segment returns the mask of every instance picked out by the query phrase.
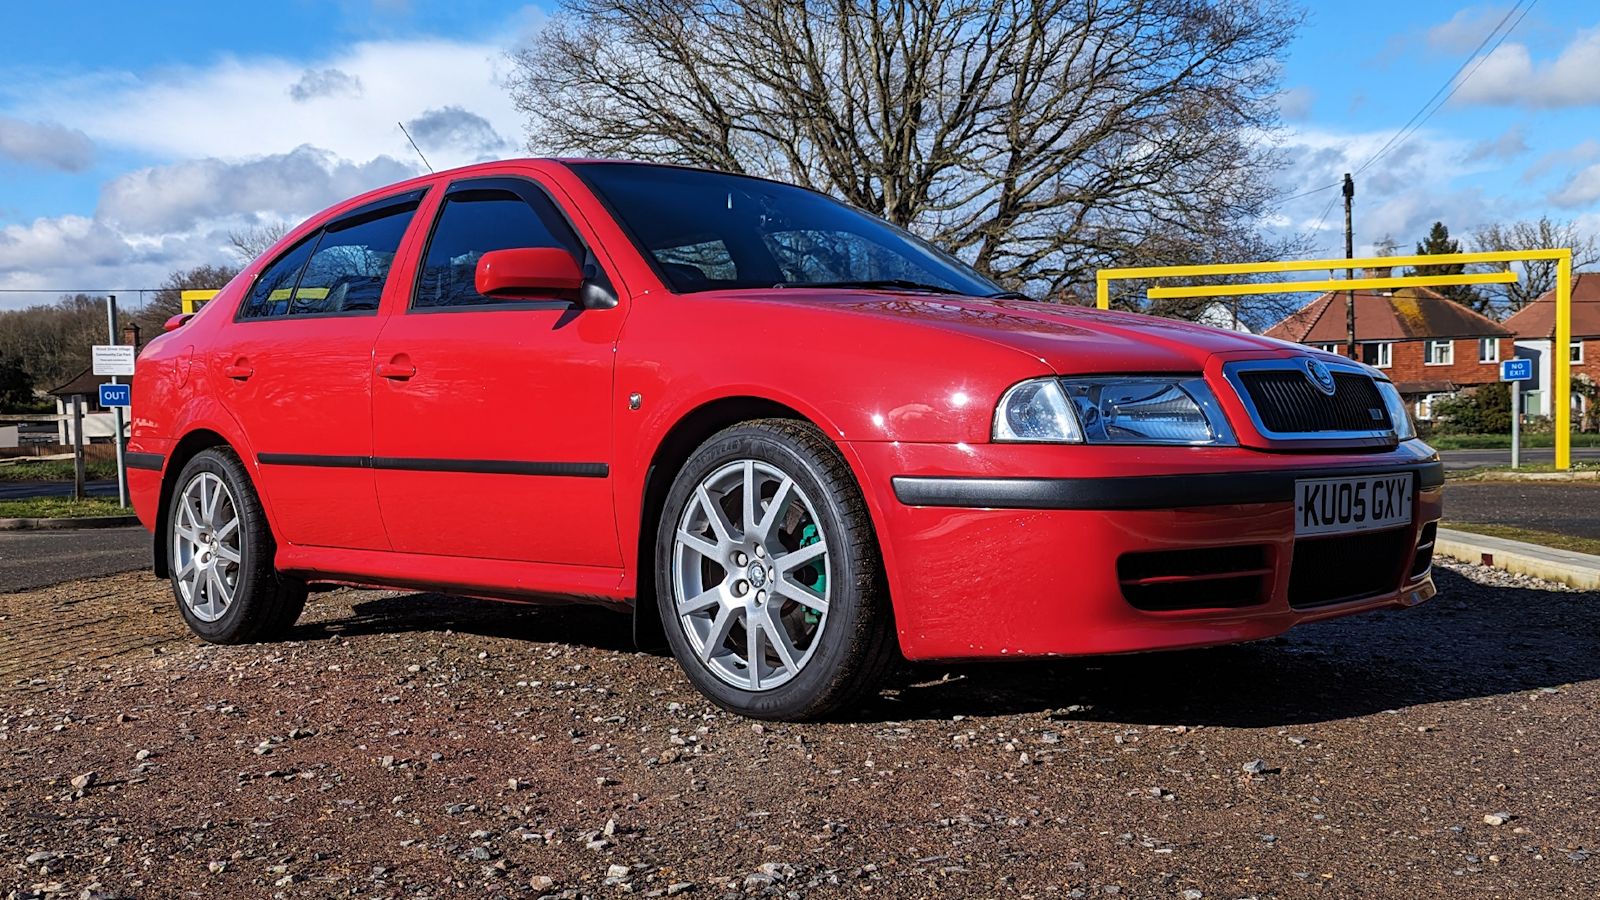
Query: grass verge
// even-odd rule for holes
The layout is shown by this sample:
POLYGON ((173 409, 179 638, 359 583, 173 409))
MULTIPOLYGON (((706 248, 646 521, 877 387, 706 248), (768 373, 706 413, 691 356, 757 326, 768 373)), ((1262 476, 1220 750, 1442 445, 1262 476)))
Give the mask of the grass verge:
POLYGON ((1454 530, 1519 541, 1557 549, 1600 556, 1600 540, 1496 524, 1442 523, 1441 527, 1454 530))
POLYGON ((59 497, 47 497, 15 500, 0 500, 0 518, 67 518, 133 515, 132 509, 120 507, 113 499, 109 501, 102 498, 88 498, 83 501, 59 497))
MULTIPOLYGON (((45 481, 72 481, 74 477, 74 463, 69 460, 53 460, 38 462, 24 460, 0 465, 0 482, 45 481)), ((86 475, 89 480, 111 480, 116 478, 116 467, 114 462, 91 461, 86 464, 86 475)))

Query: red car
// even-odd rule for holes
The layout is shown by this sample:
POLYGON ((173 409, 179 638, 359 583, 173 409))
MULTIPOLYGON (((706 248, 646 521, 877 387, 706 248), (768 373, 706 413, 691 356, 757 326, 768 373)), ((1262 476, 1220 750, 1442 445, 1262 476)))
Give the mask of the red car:
POLYGON ((589 602, 631 611, 642 641, 662 633, 695 685, 721 706, 753 717, 819 717, 871 689, 890 661, 1017 658, 1194 647, 1268 638, 1299 623, 1426 600, 1443 477, 1437 454, 1417 439, 1395 387, 1378 370, 1281 342, 1162 319, 1029 302, 894 226, 805 189, 742 176, 630 163, 520 160, 431 175, 349 200, 301 225, 192 317, 179 317, 140 354, 129 459, 132 497, 189 627, 208 642, 246 642, 281 634, 297 619, 311 585, 369 585, 530 602, 589 602))

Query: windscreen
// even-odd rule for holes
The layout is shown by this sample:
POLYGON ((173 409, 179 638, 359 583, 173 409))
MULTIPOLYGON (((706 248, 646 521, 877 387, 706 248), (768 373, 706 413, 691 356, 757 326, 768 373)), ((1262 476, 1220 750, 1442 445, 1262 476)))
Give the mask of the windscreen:
POLYGON ((612 163, 583 163, 572 166, 614 212, 645 254, 652 257, 675 291, 685 293, 719 289, 831 285, 904 287, 980 296, 1002 294, 1001 289, 959 261, 885 221, 808 190, 754 178, 671 167, 612 163))

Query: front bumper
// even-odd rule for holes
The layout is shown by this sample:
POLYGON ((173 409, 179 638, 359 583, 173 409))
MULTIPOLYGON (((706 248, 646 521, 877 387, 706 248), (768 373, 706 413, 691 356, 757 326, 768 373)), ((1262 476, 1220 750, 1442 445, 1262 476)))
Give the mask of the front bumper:
POLYGON ((1442 469, 1425 444, 1410 442, 1383 454, 1282 455, 1232 449, 876 443, 851 444, 876 514, 902 650, 909 659, 963 659, 1118 653, 1226 644, 1275 636, 1298 624, 1374 609, 1414 605, 1434 595, 1429 569, 1413 574, 1413 553, 1424 527, 1442 512, 1442 469), (1391 566, 1392 577, 1374 573, 1384 587, 1352 601, 1292 606, 1290 590, 1295 554, 1293 489, 1296 478, 1400 471, 1415 471, 1413 522, 1390 542, 1405 549, 1374 565, 1391 566), (1117 562, 1127 554, 1188 550, 1221 553, 1244 547, 1261 548, 1261 599, 1244 606, 1163 611, 1137 608, 1126 598, 1117 562))

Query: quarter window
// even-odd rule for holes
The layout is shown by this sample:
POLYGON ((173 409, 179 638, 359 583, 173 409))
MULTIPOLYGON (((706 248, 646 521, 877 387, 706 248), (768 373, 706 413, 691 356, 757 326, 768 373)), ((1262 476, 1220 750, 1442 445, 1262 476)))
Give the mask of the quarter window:
POLYGON ((1390 368, 1392 360, 1392 342, 1368 342, 1361 344, 1361 358, 1364 363, 1379 368, 1390 368))
POLYGON ((1479 362, 1483 364, 1499 363, 1499 338, 1480 338, 1479 343, 1479 362))
POLYGON ((419 276, 413 306, 417 309, 494 305, 526 301, 486 297, 475 290, 475 274, 479 258, 491 251, 520 248, 564 248, 580 260, 584 258, 579 241, 553 204, 537 189, 527 183, 504 180, 487 180, 455 186, 445 199, 419 276))
POLYGON ((376 203, 338 219, 296 245, 260 273, 238 318, 242 320, 314 315, 370 314, 376 311, 390 268, 420 199, 420 192, 376 203))
POLYGON ((1430 340, 1425 343, 1425 365, 1453 365, 1453 341, 1447 340, 1430 340))
POLYGON ((353 313, 376 311, 392 264, 417 205, 413 202, 405 206, 349 218, 330 224, 321 235, 300 279, 291 308, 292 315, 353 313))

